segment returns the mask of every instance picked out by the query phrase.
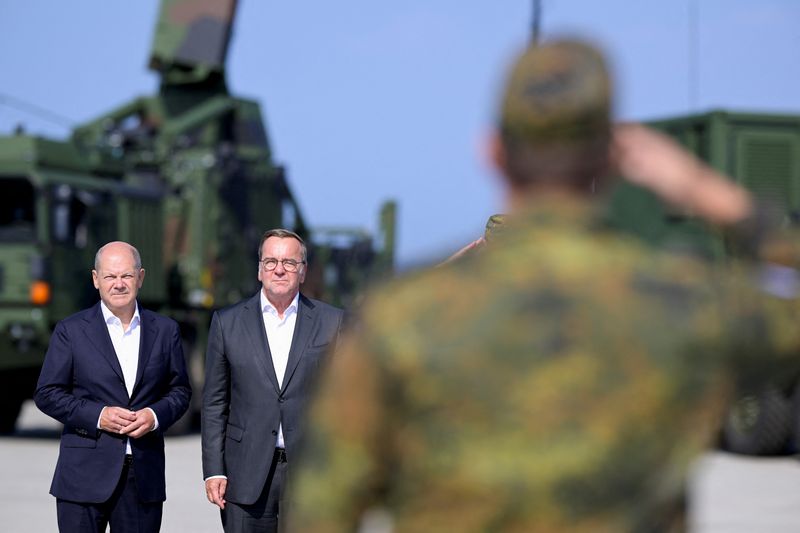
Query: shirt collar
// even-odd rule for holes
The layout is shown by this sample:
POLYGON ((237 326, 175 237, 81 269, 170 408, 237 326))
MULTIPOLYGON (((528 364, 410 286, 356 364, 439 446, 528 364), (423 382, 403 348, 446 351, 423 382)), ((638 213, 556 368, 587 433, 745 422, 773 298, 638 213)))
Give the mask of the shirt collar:
MULTIPOLYGON (((263 289, 259 291, 262 314, 268 312, 277 316, 278 316, 277 310, 273 304, 268 300, 264 293, 263 289)), ((285 311, 284 315, 285 317, 292 313, 297 311, 299 303, 299 291, 294 297, 292 301, 285 311)))
MULTIPOLYGON (((104 320, 105 324, 116 323, 121 323, 120 319, 114 315, 102 300, 100 302, 101 310, 104 320)), ((137 325, 140 321, 140 316, 139 311, 138 302, 136 302, 135 307, 134 314, 131 320, 131 327, 137 325)))

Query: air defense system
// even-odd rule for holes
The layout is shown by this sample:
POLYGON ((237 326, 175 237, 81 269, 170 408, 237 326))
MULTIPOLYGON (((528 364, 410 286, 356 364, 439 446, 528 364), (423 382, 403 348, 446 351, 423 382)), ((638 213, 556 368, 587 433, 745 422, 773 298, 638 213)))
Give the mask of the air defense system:
MULTIPOLYGON (((0 432, 11 432, 23 401, 31 396, 53 327, 59 320, 98 301, 90 276, 96 248, 114 239, 130 242, 140 250, 148 276, 139 296, 141 304, 174 317, 181 326, 187 360, 195 387, 202 382, 202 363, 206 332, 212 310, 236 301, 256 290, 256 249, 263 230, 276 227, 292 228, 309 242, 309 270, 303 291, 346 307, 366 279, 390 272, 393 262, 395 204, 388 201, 381 209, 379 235, 375 238, 365 232, 346 229, 312 233, 292 191, 283 166, 274 160, 258 102, 230 95, 226 82, 225 63, 236 7, 236 0, 163 0, 148 65, 161 76, 158 94, 139 98, 74 129, 67 140, 55 140, 19 133, 0 137, 0 391, 0 432)), ((196 387, 194 413, 201 395, 196 387)))

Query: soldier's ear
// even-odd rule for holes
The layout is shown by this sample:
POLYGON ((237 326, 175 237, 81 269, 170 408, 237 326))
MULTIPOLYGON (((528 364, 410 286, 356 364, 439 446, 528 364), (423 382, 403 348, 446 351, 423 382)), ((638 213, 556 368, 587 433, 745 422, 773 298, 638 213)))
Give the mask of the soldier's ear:
POLYGON ((507 152, 498 132, 494 129, 487 137, 485 149, 485 156, 488 163, 496 171, 502 175, 508 177, 508 169, 507 152))

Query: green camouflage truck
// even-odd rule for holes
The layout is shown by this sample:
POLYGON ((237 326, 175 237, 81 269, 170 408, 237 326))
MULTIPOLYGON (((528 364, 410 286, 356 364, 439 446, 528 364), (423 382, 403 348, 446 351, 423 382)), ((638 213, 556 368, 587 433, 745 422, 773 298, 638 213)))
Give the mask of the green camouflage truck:
MULTIPOLYGON (((787 225, 796 223, 800 218, 800 115, 786 115, 717 111, 654 121, 649 124, 674 138, 694 154, 753 193, 771 206, 773 218, 787 225)), ((611 213, 615 223, 654 244, 667 247, 682 247, 714 260, 725 260, 732 251, 725 242, 724 235, 713 231, 691 213, 677 210, 661 203, 650 193, 632 185, 622 184, 613 192, 611 213)))
POLYGON ((347 229, 329 230, 318 235, 310 230, 291 190, 282 166, 274 162, 258 102, 230 96, 225 82, 225 60, 236 7, 236 0, 163 0, 153 43, 149 67, 160 74, 160 89, 156 95, 139 98, 73 130, 67 140, 52 140, 19 133, 0 137, 0 391, 0 432, 11 432, 23 401, 31 396, 53 325, 59 320, 97 301, 90 275, 96 249, 110 240, 124 240, 138 247, 148 275, 139 298, 143 305, 170 315, 181 324, 190 369, 195 387, 202 383, 202 359, 211 310, 231 303, 256 290, 255 252, 262 231, 280 226, 295 230, 309 241, 310 267, 304 291, 340 305, 347 305, 366 278, 391 271, 393 261, 395 204, 388 201, 381 210, 379 236, 347 229))
MULTIPOLYGON (((755 194, 770 212, 767 217, 788 235, 800 235, 797 226, 800 221, 800 116, 716 111, 652 122, 653 126, 672 136, 701 159, 755 194)), ((800 381, 797 376, 784 376, 782 383, 775 383, 760 391, 747 391, 735 402, 723 423, 720 439, 720 446, 728 451, 750 455, 772 455, 793 454, 800 451, 800 381)), ((612 220, 619 226, 656 245, 696 254, 714 262, 723 263, 739 253, 735 240, 728 239, 724 232, 714 231, 690 213, 663 205, 650 193, 630 185, 620 185, 612 198, 612 220)), ((800 273, 793 269, 763 262, 754 281, 764 290, 782 298, 797 298, 800 293, 800 273)))

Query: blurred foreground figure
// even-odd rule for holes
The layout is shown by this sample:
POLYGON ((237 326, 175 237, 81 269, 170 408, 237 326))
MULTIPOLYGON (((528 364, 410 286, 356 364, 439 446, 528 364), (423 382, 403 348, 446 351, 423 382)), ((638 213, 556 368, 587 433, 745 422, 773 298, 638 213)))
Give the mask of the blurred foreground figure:
POLYGON ((602 225, 600 197, 595 194, 609 170, 612 152, 635 181, 718 222, 733 223, 749 214, 748 195, 711 177, 697 185, 682 174, 683 164, 695 163, 661 137, 639 126, 626 126, 611 134, 609 81, 602 56, 580 42, 564 41, 526 50, 516 62, 506 86, 493 153, 508 189, 507 218, 497 242, 448 265, 395 282, 372 295, 362 310, 359 326, 344 340, 321 385, 308 426, 311 435, 294 484, 293 531, 487 531, 551 532, 558 531, 670 531, 683 529, 683 489, 688 463, 711 441, 724 406, 740 375, 755 379, 798 365, 796 359, 784 358, 761 314, 760 299, 732 286, 693 260, 661 253, 602 225), (653 158, 641 160, 638 146, 651 150, 653 158), (706 202, 710 190, 728 200, 706 202), (659 156, 669 156, 666 166, 657 165, 659 156), (748 364, 760 371, 745 374, 748 364))

